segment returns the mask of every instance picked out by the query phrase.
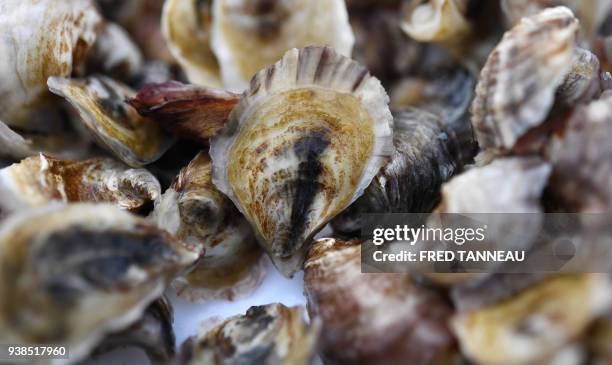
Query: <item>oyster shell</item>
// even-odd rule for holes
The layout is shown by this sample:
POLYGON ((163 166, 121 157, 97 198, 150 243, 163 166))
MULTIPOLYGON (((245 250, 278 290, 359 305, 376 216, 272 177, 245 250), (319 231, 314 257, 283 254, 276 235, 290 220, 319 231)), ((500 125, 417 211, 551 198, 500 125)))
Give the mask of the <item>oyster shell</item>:
POLYGON ((102 343, 95 349, 94 354, 101 354, 119 348, 126 346, 135 346, 143 349, 149 358, 152 364, 168 364, 174 357, 176 352, 175 347, 175 335, 172 327, 173 317, 173 309, 166 297, 162 296, 161 298, 153 302, 145 311, 142 317, 136 322, 121 332, 114 333, 106 337, 102 343))
POLYGON ((182 67, 191 82, 205 86, 222 87, 220 68, 217 59, 210 46, 212 15, 212 1, 208 0, 203 1, 183 0, 165 0, 162 16, 162 31, 168 47, 170 51, 182 67))
POLYGON ((440 186, 463 168, 463 163, 472 157, 474 149, 471 128, 467 119, 453 123, 446 123, 437 116, 421 109, 407 108, 394 112, 394 138, 395 151, 387 163, 380 170, 363 194, 354 204, 332 221, 334 229, 345 234, 358 232, 361 227, 360 216, 365 213, 418 212, 430 212, 440 202, 440 186))
POLYGON ((0 121, 0 156, 9 157, 20 159, 35 153, 31 144, 31 141, 27 140, 22 136, 13 130, 7 125, 4 122, 0 121))
POLYGON ((419 286, 406 274, 361 273, 360 246, 359 241, 344 241, 328 238, 316 240, 305 263, 304 280, 310 317, 319 317, 323 325, 321 335, 322 356, 327 364, 394 364, 398 363, 423 364, 439 364, 453 353, 453 339, 447 324, 451 314, 451 308, 437 292, 419 286))
POLYGON ((348 19, 346 6, 343 0, 322 0, 315 2, 308 0, 218 0, 213 2, 213 14, 211 28, 211 47, 219 62, 223 84, 227 88, 234 91, 241 91, 247 88, 251 77, 262 68, 272 65, 290 49, 308 46, 330 46, 340 54, 349 57, 354 43, 354 37, 348 19))
POLYGON ((184 84, 174 81, 164 83, 145 85, 136 96, 128 101, 142 116, 150 118, 161 124, 164 129, 180 137, 191 139, 207 144, 210 137, 217 133, 226 123, 232 110, 240 100, 240 95, 217 89, 184 84))
POLYGON ((261 71, 253 78, 251 86, 231 114, 229 122, 221 132, 211 139, 211 155, 213 162, 213 180, 216 186, 232 200, 248 219, 262 244, 279 270, 288 276, 299 270, 312 237, 329 221, 359 197, 392 151, 392 117, 387 106, 388 98, 378 80, 370 76, 364 67, 326 47, 308 47, 300 50, 294 49, 286 53, 281 61, 261 71))
POLYGON ((476 95, 472 107, 472 121, 477 139, 481 147, 487 149, 512 149, 517 141, 530 130, 542 124, 552 108, 555 98, 555 92, 570 70, 578 27, 578 21, 569 9, 564 7, 548 8, 532 17, 526 18, 505 34, 502 40, 490 55, 482 71, 476 90, 476 95))
POLYGON ((98 158, 81 161, 61 160, 40 154, 39 156, 27 158, 18 163, 0 170, 0 194, 2 198, 0 205, 0 211, 4 213, 44 206, 52 201, 67 202, 109 202, 125 210, 136 211, 156 201, 161 196, 161 188, 156 178, 145 169, 132 169, 120 163, 108 158, 98 158))
POLYGON ((556 97, 556 102, 568 108, 572 108, 580 104, 588 102, 600 96, 605 86, 605 79, 606 75, 602 73, 601 65, 596 55, 585 49, 577 47, 575 50, 571 69, 558 89, 556 97))
POLYGON ((410 36, 416 40, 422 42, 442 42, 449 43, 455 41, 460 40, 470 34, 472 27, 470 22, 467 18, 470 0, 431 0, 424 2, 416 1, 412 1, 410 5, 406 7, 405 14, 405 20, 401 28, 410 36))
POLYGON ((199 153, 179 174, 178 178, 165 193, 153 213, 153 218, 160 228, 167 229, 176 239, 200 249, 203 253, 196 266, 182 277, 175 280, 174 286, 177 290, 178 295, 192 301, 223 298, 232 299, 249 294, 261 283, 265 271, 260 262, 261 250, 249 224, 234 206, 232 202, 214 187, 211 177, 212 167, 210 159, 206 153, 199 153))
POLYGON ((71 79, 52 77, 48 80, 49 89, 69 101, 78 111, 82 121, 102 147, 106 148, 122 161, 133 167, 139 167, 155 161, 171 146, 174 140, 164 134, 160 126, 150 120, 141 117, 125 100, 135 94, 128 87, 103 76, 81 79, 71 79))
POLYGON ((610 346, 612 343, 612 314, 608 313, 597 320, 589 332, 586 340, 593 358, 595 359, 594 364, 599 365, 608 365, 612 363, 612 347, 610 346))
POLYGON ((0 120, 12 127, 27 130, 48 130, 50 122, 48 114, 43 112, 53 107, 49 105, 49 94, 46 86, 47 78, 51 76, 70 76, 84 59, 85 55, 96 39, 96 29, 101 22, 101 18, 93 4, 87 0, 68 0, 59 2, 54 0, 5 0, 0 3, 0 76, 0 120), (33 114, 40 112, 44 115, 34 118, 33 114))
POLYGON ((193 364, 229 364, 294 365, 309 365, 315 354, 315 349, 320 326, 316 319, 308 326, 304 321, 303 307, 287 307, 281 304, 269 304, 262 306, 254 306, 248 309, 245 315, 240 315, 229 318, 213 328, 197 336, 191 337, 181 346, 181 354, 178 363, 182 365, 193 364))
POLYGON ((35 344, 58 343, 70 347, 70 362, 78 362, 109 333, 120 331, 138 320, 147 306, 161 295, 166 285, 175 275, 193 262, 197 256, 171 241, 168 236, 144 220, 111 206, 76 203, 71 205, 51 206, 14 215, 5 220, 0 227, 0 300, 0 341, 4 343, 35 344))
POLYGON ((472 311, 457 314, 452 320, 453 328, 459 340, 461 348, 468 358, 477 363, 485 365, 502 364, 507 365, 545 363, 547 358, 553 355, 583 333, 598 315, 607 310, 612 302, 612 289, 608 276, 595 274, 583 274, 581 275, 561 275, 553 277, 526 290, 511 298, 496 304, 472 311))

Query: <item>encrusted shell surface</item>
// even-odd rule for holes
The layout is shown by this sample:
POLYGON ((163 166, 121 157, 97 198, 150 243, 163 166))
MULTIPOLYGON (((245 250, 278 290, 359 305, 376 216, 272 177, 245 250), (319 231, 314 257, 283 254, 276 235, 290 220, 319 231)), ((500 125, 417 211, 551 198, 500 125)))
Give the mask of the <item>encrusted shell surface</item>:
POLYGON ((210 159, 206 153, 199 153, 180 173, 177 179, 165 193, 153 213, 153 218, 161 228, 165 229, 177 239, 185 243, 199 248, 203 253, 196 266, 182 277, 175 280, 174 286, 177 290, 178 295, 191 301, 198 301, 222 298, 232 299, 249 294, 261 283, 265 271, 260 261, 261 251, 250 225, 235 207, 232 202, 216 189, 212 182, 212 168, 210 159))
POLYGON ((51 206, 13 215, 3 222, 0 228, 0 339, 2 343, 36 344, 47 343, 65 344, 70 350, 70 359, 54 361, 57 363, 80 360, 109 333, 120 331, 138 320, 147 306, 160 295, 171 278, 195 260, 198 256, 173 242, 169 236, 146 221, 110 205, 78 204, 51 206))
POLYGON ((216 186, 232 200, 248 219, 261 242, 278 268, 286 275, 291 275, 300 268, 312 237, 329 221, 360 196, 392 151, 392 116, 387 106, 388 98, 379 81, 369 75, 364 67, 328 48, 308 47, 300 50, 292 49, 276 64, 259 72, 254 78, 250 88, 233 111, 225 128, 211 140, 211 155, 213 162, 213 180, 216 186))
POLYGON ((219 365, 242 364, 280 365, 310 365, 315 354, 320 325, 316 320, 309 325, 304 322, 304 311, 302 307, 287 307, 281 304, 268 304, 268 305, 250 307, 245 314, 232 317, 215 326, 211 329, 188 339, 182 346, 178 363, 182 365, 210 364, 219 365))
POLYGON ((142 116, 147 117, 161 124, 163 128, 180 137, 195 140, 207 144, 209 138, 215 135, 226 123, 232 110, 240 100, 240 95, 218 89, 184 84, 174 81, 164 82, 166 83, 145 85, 136 96, 128 101, 142 116))
POLYGON ((41 155, 24 159, 20 162, 0 170, 0 195, 3 199, 0 203, 0 211, 4 213, 44 206, 52 201, 65 202, 108 202, 127 210, 136 211, 146 205, 151 204, 161 196, 161 188, 156 178, 145 169, 132 169, 125 165, 108 158, 99 158, 80 161, 63 160, 41 155))
POLYGON ((335 49, 339 54, 350 57, 354 41, 354 37, 348 19, 346 6, 343 0, 323 0, 317 1, 301 0, 218 0, 213 2, 213 13, 211 29, 211 46, 219 62, 223 84, 227 88, 233 91, 241 91, 248 88, 251 77, 262 68, 272 65, 289 49, 310 46, 329 46, 335 49))
POLYGON ((556 276, 531 287, 513 297, 498 303, 471 311, 457 314, 453 319, 453 328, 459 340, 461 348, 470 360, 482 365, 509 365, 550 363, 546 360, 585 332, 594 319, 609 309, 612 302, 612 287, 608 276, 596 274, 577 274, 556 276))
POLYGON ((193 83, 217 88, 222 86, 220 70, 218 61, 210 46, 210 31, 212 20, 212 0, 203 1, 183 0, 166 0, 164 6, 162 16, 162 31, 170 51, 183 68, 189 80, 193 83))
POLYGON ((501 41, 490 55, 482 71, 476 90, 476 96, 472 106, 472 121, 477 139, 482 148, 512 149, 518 139, 534 128, 542 124, 548 115, 554 103, 556 90, 563 81, 571 67, 578 27, 578 21, 569 9, 564 7, 548 8, 533 16, 521 20, 516 26, 506 33, 501 41))
POLYGON ((466 37, 472 29, 472 26, 467 18, 468 6, 469 0, 430 0, 422 3, 413 0, 412 5, 408 6, 405 12, 405 20, 401 28, 410 36, 418 41, 425 42, 451 42, 466 37))
POLYGON ((158 124, 139 115, 125 100, 136 94, 126 86, 103 76, 96 76, 83 79, 69 79, 57 77, 51 77, 48 81, 49 89, 69 101, 78 112, 82 121, 102 147, 106 148, 122 161, 133 167, 139 167, 155 161, 172 145, 173 139, 166 135, 158 124))
POLYGON ((328 238, 316 240, 309 253, 305 266, 304 282, 310 316, 320 318, 322 323, 321 342, 323 359, 330 364, 387 364, 408 363, 418 365, 443 363, 453 351, 453 339, 447 324, 451 314, 451 308, 439 294, 432 290, 420 287, 406 274, 361 273, 361 250, 359 241, 344 241, 328 238))
POLYGON ((63 1, 47 0, 5 0, 0 3, 0 72, 0 119, 10 126, 25 129, 38 129, 31 117, 33 113, 45 108, 50 94, 46 86, 47 78, 51 76, 70 76, 84 58, 86 53, 96 40, 96 29, 102 20, 94 5, 89 0, 67 0, 63 1))

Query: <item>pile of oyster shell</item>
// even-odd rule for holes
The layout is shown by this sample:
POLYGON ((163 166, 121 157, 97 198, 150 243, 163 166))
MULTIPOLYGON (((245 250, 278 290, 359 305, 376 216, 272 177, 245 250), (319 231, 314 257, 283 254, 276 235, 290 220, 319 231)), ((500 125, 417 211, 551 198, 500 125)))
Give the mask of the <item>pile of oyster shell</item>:
POLYGON ((612 211, 612 90, 612 1, 606 0, 345 0, 0 0, 0 344, 65 344, 71 358, 50 363, 76 363, 119 346, 142 346, 153 363, 200 364, 310 364, 317 356, 327 364, 471 364, 499 365, 566 364, 612 364, 612 280, 605 274, 499 275, 361 274, 359 233, 362 213, 417 212, 483 213, 608 212, 612 211), (169 288, 190 302, 248 297, 265 277, 266 257, 287 277, 303 269, 308 319, 303 308, 271 303, 208 327, 175 350, 172 307, 162 294, 169 288), (334 229, 329 238, 314 239, 328 224, 334 229))

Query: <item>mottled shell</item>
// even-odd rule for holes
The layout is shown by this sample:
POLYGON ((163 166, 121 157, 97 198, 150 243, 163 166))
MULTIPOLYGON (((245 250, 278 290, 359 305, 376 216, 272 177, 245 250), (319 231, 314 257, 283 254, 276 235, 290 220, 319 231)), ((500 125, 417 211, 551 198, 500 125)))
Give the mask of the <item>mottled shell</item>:
POLYGON ((459 40, 466 37, 471 31, 472 27, 467 17, 468 6, 469 0, 429 0, 424 3, 413 1, 411 6, 408 6, 405 12, 402 28, 407 34, 416 40, 422 42, 442 42, 447 43, 459 40))
POLYGON ((570 70, 578 27, 578 21, 569 9, 561 7, 547 9, 529 18, 524 18, 513 28, 505 34, 502 40, 490 55, 482 71, 476 90, 476 96, 472 106, 472 122, 478 142, 482 148, 511 149, 520 138, 533 128, 542 124, 548 115, 555 100, 555 92, 570 70))
POLYGON ((265 271, 260 262, 261 250, 249 224, 234 206, 232 202, 216 189, 212 182, 212 167, 210 159, 206 153, 199 153, 180 173, 177 179, 164 194, 160 202, 155 208, 153 218, 161 228, 165 229, 177 239, 189 245, 197 247, 203 254, 195 267, 182 277, 175 280, 174 286, 177 290, 178 295, 192 301, 198 301, 223 298, 232 299, 249 294, 261 283, 265 271))
POLYGON ((240 95, 218 89, 183 84, 175 81, 164 82, 166 83, 145 85, 136 96, 128 101, 142 116, 150 118, 161 125, 164 129, 180 137, 194 140, 207 144, 209 138, 215 135, 226 123, 232 110, 240 100, 240 95))
POLYGON ((310 365, 314 355, 320 327, 316 320, 308 326, 304 320, 304 311, 302 307, 287 307, 281 304, 269 304, 262 306, 254 306, 248 309, 246 314, 232 317, 211 329, 197 336, 189 338, 182 346, 178 364, 187 365, 209 364, 214 365, 248 364, 269 365, 310 365))
POLYGON ((576 47, 573 58, 572 67, 557 91, 556 100, 557 103, 568 108, 572 108, 579 104, 586 103, 600 96, 601 93, 605 86, 601 66, 597 56, 585 49, 576 47))
POLYGON ((486 365, 516 365, 542 363, 548 363, 547 359, 585 332, 592 321, 612 304, 612 288, 608 277, 604 275, 592 274, 556 276, 532 287, 507 300, 469 312, 460 313, 455 316, 452 323, 462 349, 468 358, 476 363, 486 365))
POLYGON ((78 112, 82 121, 100 145, 108 150, 125 163, 133 167, 139 167, 155 161, 172 145, 173 139, 164 134, 160 126, 148 119, 141 117, 125 100, 136 94, 126 86, 102 76, 82 79, 70 79, 55 77, 48 78, 48 86, 52 92, 63 97, 70 102, 78 112))
POLYGON ((388 98, 379 81, 369 75, 364 67, 328 48, 309 47, 289 51, 280 62, 259 72, 254 78, 250 88, 233 111, 225 128, 211 140, 211 155, 213 162, 213 179, 218 188, 230 198, 249 220, 262 244, 278 268, 286 275, 291 275, 300 268, 312 237, 329 221, 361 195, 392 150, 392 116, 387 106, 388 98))
POLYGON ((106 158, 99 158, 82 161, 61 160, 42 155, 31 157, 0 170, 0 195, 3 199, 0 203, 0 210, 4 213, 44 206, 52 201, 65 202, 106 202, 114 204, 120 208, 135 211, 159 199, 161 192, 160 184, 154 176, 145 169, 132 169, 114 160, 106 158))
POLYGON ((354 41, 354 37, 348 19, 346 6, 343 0, 323 0, 317 1, 303 0, 217 0, 213 2, 213 14, 211 30, 211 46, 219 62, 223 84, 227 88, 233 91, 241 91, 248 88, 251 77, 262 68, 272 65, 290 49, 311 46, 329 46, 335 49, 339 54, 350 57, 354 41))
POLYGON ((406 274, 361 273, 360 246, 359 241, 343 241, 326 238, 316 241, 310 251, 305 265, 304 282, 310 316, 320 318, 322 325, 321 339, 322 355, 326 363, 335 364, 397 364, 402 363, 418 365, 439 364, 452 352, 453 340, 447 324, 452 310, 442 297, 434 291, 420 287, 406 274))
POLYGON ((210 29, 212 21, 212 0, 203 1, 183 0, 165 0, 162 16, 162 31, 167 44, 170 51, 182 67, 191 82, 205 86, 218 87, 222 86, 219 64, 215 55, 210 47, 210 29))
POLYGON ((142 219, 109 205, 78 204, 51 206, 13 215, 0 225, 0 294, 0 342, 29 345, 55 343, 67 345, 70 352, 70 360, 58 360, 54 363, 78 362, 109 333, 121 330, 138 320, 147 306, 160 295, 171 278, 195 260, 197 256, 177 245, 167 235, 142 219))

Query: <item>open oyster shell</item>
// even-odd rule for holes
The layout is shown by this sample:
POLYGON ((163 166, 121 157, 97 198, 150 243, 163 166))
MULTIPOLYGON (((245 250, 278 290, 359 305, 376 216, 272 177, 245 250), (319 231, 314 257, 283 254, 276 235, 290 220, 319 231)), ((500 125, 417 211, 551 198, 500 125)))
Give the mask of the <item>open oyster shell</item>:
POLYGON ((280 271, 289 276, 300 268, 312 237, 328 222, 360 196, 392 151, 392 116, 387 106, 388 98, 378 80, 370 76, 364 67, 326 47, 308 47, 300 50, 294 49, 286 53, 281 61, 255 75, 250 88, 233 111, 225 128, 211 140, 211 155, 213 162, 213 180, 216 186, 232 200, 248 219, 262 244, 280 271))
POLYGON ((477 139, 481 147, 487 149, 491 148, 505 150, 512 149, 517 141, 531 129, 542 124, 548 115, 554 103, 556 91, 570 70, 574 54, 578 21, 569 9, 564 7, 548 8, 532 17, 525 18, 503 36, 502 40, 490 55, 482 71, 476 90, 476 96, 472 106, 472 121, 477 139))
POLYGON ((289 49, 310 46, 330 46, 340 54, 349 57, 354 43, 354 37, 348 19, 346 6, 343 0, 322 0, 314 2, 309 0, 290 0, 286 1, 276 0, 215 0, 213 4, 213 13, 211 29, 211 46, 219 62, 223 84, 227 88, 234 91, 242 91, 249 86, 249 80, 257 71, 274 63, 289 49))
POLYGON ((403 30, 414 39, 421 42, 440 42, 449 43, 466 37, 472 29, 472 26, 467 18, 470 0, 430 0, 423 3, 419 1, 413 1, 405 10, 405 20, 402 26, 403 30))
POLYGON ((507 300, 475 310, 457 314, 453 320, 453 328, 458 338, 462 349, 469 359, 479 364, 488 365, 510 365, 546 363, 548 359, 586 331, 588 327, 597 317, 609 309, 612 302, 612 287, 608 276, 596 274, 556 275, 555 276, 530 288, 507 300))
POLYGON ((49 126, 49 116, 33 118, 33 114, 53 107, 48 104, 50 95, 46 86, 48 76, 70 76, 84 59, 85 55, 96 39, 96 29, 102 20, 92 2, 87 0, 68 0, 59 2, 54 0, 5 0, 0 3, 0 73, 1 77, 0 88, 0 119, 9 126, 27 130, 46 130, 49 126))
POLYGON ((240 100, 240 95, 217 89, 184 84, 174 81, 170 81, 165 83, 145 85, 136 96, 128 101, 142 116, 147 117, 161 124, 163 128, 180 137, 195 140, 208 145, 208 139, 217 133, 226 123, 232 110, 240 100))
POLYGON ((447 324, 451 314, 451 308, 439 294, 434 291, 420 287, 406 274, 361 273, 360 246, 359 241, 344 241, 328 238, 316 240, 310 251, 305 264, 304 282, 310 316, 320 318, 322 323, 321 342, 323 359, 330 364, 385 364, 408 363, 418 365, 444 363, 453 352, 453 339, 447 324))
POLYGON ((216 365, 245 364, 278 365, 310 365, 314 356, 320 326, 316 319, 308 326, 304 320, 304 312, 302 307, 287 307, 281 304, 269 304, 262 306, 254 306, 248 309, 246 314, 236 316, 224 321, 213 328, 189 339, 182 345, 178 363, 182 365, 212 364, 216 365))
POLYGON ((132 211, 137 211, 159 199, 162 190, 155 176, 143 169, 132 169, 114 160, 107 158, 99 158, 82 161, 61 160, 42 155, 28 158, 0 170, 0 195, 2 199, 0 203, 0 212, 4 213, 43 206, 53 201, 66 202, 105 202, 112 203, 121 208, 132 211))
POLYGON ((139 167, 155 161, 172 145, 173 139, 164 134, 160 126, 150 120, 141 117, 125 100, 136 94, 126 86, 103 76, 96 76, 83 79, 69 79, 57 77, 51 77, 48 81, 49 90, 67 99, 78 111, 82 121, 102 147, 106 148, 122 161, 133 167, 139 167))
MULTIPOLYGON (((5 220, 0 228, 0 342, 29 345, 55 343, 69 346, 71 362, 79 361, 109 333, 121 330, 138 320, 147 306, 161 295, 166 285, 173 277, 196 259, 197 255, 172 242, 169 236, 146 221, 109 205, 78 204, 51 206, 14 215, 5 220)), ((57 363, 69 361, 59 359, 57 363)))
POLYGON ((229 199, 216 189, 212 182, 212 167, 210 159, 206 153, 199 153, 179 174, 178 178, 165 193, 153 213, 153 218, 161 228, 165 229, 177 239, 200 249, 203 253, 196 266, 182 277, 176 279, 174 283, 178 295, 192 301, 223 298, 232 299, 251 293, 262 281, 265 270, 260 262, 261 250, 249 224, 229 199))

